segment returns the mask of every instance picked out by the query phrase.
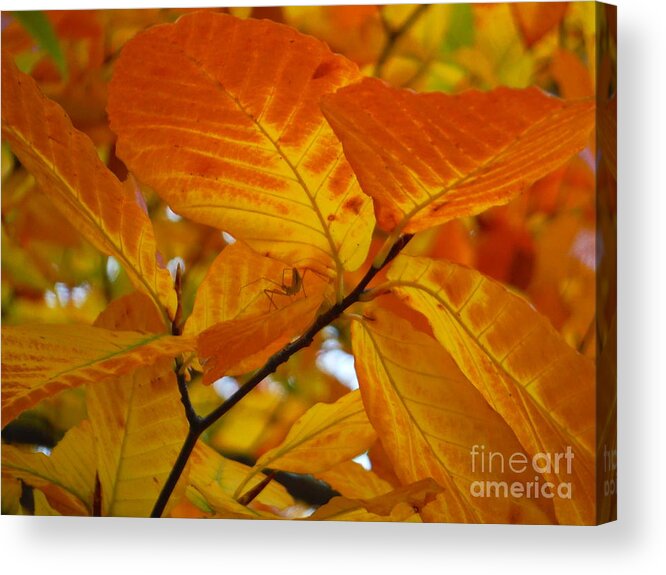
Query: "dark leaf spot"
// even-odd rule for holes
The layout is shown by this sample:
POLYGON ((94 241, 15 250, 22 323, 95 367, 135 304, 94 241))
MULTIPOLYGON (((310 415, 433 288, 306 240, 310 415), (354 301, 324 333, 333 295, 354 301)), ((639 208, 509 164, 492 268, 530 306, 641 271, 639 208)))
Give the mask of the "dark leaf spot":
POLYGON ((348 199, 343 205, 344 210, 353 212, 355 214, 359 214, 361 208, 363 204, 363 200, 358 196, 348 199))
POLYGON ((335 69, 339 67, 336 59, 333 58, 320 63, 313 73, 312 78, 314 80, 321 78, 332 73, 335 69))

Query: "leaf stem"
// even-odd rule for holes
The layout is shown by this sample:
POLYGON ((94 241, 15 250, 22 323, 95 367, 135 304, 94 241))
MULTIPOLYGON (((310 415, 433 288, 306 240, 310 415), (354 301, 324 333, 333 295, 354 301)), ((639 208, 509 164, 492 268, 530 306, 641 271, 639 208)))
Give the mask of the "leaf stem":
POLYGON ((385 257, 378 265, 375 261, 360 281, 342 301, 338 302, 316 318, 309 328, 298 338, 287 344, 283 348, 268 359, 264 366, 255 372, 246 383, 218 407, 205 417, 197 416, 192 408, 186 388, 182 390, 179 378, 179 389, 181 389, 181 397, 188 413, 186 398, 192 412, 188 416, 190 429, 176 461, 163 487, 152 511, 151 518, 161 516, 193 450, 197 440, 203 432, 215 423, 269 375, 298 351, 310 345, 318 332, 340 316, 346 309, 359 300, 366 288, 379 271, 394 259, 412 238, 412 234, 404 234, 398 238, 388 251, 385 257))
POLYGON ((255 486, 243 495, 237 499, 239 503, 246 506, 250 504, 267 486, 273 479, 276 475, 276 471, 272 471, 266 475, 266 477, 255 486))

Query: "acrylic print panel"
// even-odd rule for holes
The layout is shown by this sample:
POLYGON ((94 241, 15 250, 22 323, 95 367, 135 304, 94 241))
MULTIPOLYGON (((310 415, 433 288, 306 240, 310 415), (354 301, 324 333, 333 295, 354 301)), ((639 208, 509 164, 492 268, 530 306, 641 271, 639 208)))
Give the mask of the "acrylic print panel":
POLYGON ((615 518, 615 268, 616 186, 615 9, 589 2, 3 12, 2 17, 2 512, 8 514, 359 521, 596 524, 615 518))

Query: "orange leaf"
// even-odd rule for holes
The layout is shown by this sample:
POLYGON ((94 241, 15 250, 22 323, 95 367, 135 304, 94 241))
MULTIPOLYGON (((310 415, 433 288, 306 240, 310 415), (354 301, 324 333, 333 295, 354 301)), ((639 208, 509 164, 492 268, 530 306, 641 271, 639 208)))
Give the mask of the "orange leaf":
POLYGON ((2 55, 2 131, 13 151, 38 182, 42 191, 48 196, 67 219, 96 247, 104 253, 115 257, 123 266, 132 282, 137 288, 150 296, 160 310, 166 309, 170 315, 175 311, 176 297, 169 272, 157 263, 157 251, 153 230, 148 216, 136 200, 136 193, 129 182, 124 186, 102 163, 90 139, 75 129, 61 107, 44 96, 33 79, 18 70, 8 55, 2 55))
POLYGON ((595 91, 592 74, 578 56, 571 52, 566 50, 560 49, 553 55, 551 65, 551 71, 553 78, 558 84, 562 97, 569 99, 585 98, 594 96, 595 91))
POLYGON ((313 322, 323 298, 314 296, 300 299, 268 314, 229 320, 215 325, 201 333, 197 339, 198 343, 199 357, 204 368, 203 382, 207 385, 226 375, 239 375, 261 367, 268 358, 301 333, 313 322))
POLYGON ((356 269, 365 259, 373 226, 372 210, 343 155, 341 148, 318 108, 321 96, 360 78, 356 66, 341 56, 334 55, 325 44, 283 25, 264 20, 242 20, 226 15, 199 12, 180 18, 177 23, 153 28, 129 41, 118 60, 110 87, 109 112, 112 128, 118 135, 118 154, 138 177, 157 191, 176 212, 197 221, 226 230, 260 252, 301 267, 356 269))
POLYGON ((62 390, 86 384, 100 382, 107 378, 128 373, 143 365, 151 365, 160 358, 171 358, 185 351, 193 351, 195 342, 190 338, 158 334, 150 334, 128 331, 115 331, 84 325, 23 325, 2 327, 2 416, 5 424, 40 401, 62 390))
POLYGON ((396 475, 393 465, 380 440, 379 440, 368 450, 368 455, 372 466, 372 470, 383 480, 387 482, 394 487, 400 484, 400 481, 396 475))
POLYGON ((368 78, 323 99, 322 107, 326 117, 343 144, 344 150, 365 192, 373 198, 378 222, 383 229, 416 232, 461 216, 477 214, 494 205, 505 204, 533 182, 555 169, 584 147, 594 123, 594 102, 563 102, 536 89, 517 90, 498 88, 490 92, 469 91, 456 95, 437 93, 418 93, 392 88, 377 79, 368 78))
POLYGON ((563 18, 567 10, 568 2, 518 2, 510 4, 511 10, 522 35, 526 46, 531 47, 559 25, 563 18))
POLYGON ((433 338, 412 329, 409 323, 376 306, 366 313, 366 319, 352 325, 352 342, 355 354, 360 388, 369 418, 375 428, 400 480, 404 484, 428 478, 435 480, 444 488, 436 506, 431 506, 426 519, 431 521, 468 522, 550 523, 554 521, 551 502, 545 500, 535 501, 525 498, 476 498, 472 492, 474 482, 482 480, 526 483, 535 479, 531 469, 517 474, 508 469, 501 473, 495 469, 481 473, 478 461, 475 467, 472 461, 474 447, 484 445, 508 458, 515 453, 522 453, 523 449, 510 428, 466 379, 446 352, 433 338))
POLYGON ((563 466, 544 471, 544 477, 555 484, 572 483, 572 499, 554 498, 555 510, 561 523, 593 523, 595 494, 593 460, 595 428, 595 364, 569 347, 546 320, 524 299, 476 271, 447 262, 404 256, 398 256, 388 273, 397 294, 429 320, 436 338, 449 351, 461 370, 480 392, 493 409, 508 423, 529 455, 544 453, 554 457, 571 449, 574 455, 571 473, 563 466))
POLYGON ((302 279, 303 287, 291 295, 276 294, 283 282, 289 280, 293 269, 278 260, 259 255, 242 242, 238 240, 235 244, 227 246, 214 260, 198 289, 192 312, 185 325, 184 330, 185 335, 195 335, 216 324, 234 319, 262 315, 308 297, 323 295, 323 280, 319 275, 306 269, 297 270, 302 279))

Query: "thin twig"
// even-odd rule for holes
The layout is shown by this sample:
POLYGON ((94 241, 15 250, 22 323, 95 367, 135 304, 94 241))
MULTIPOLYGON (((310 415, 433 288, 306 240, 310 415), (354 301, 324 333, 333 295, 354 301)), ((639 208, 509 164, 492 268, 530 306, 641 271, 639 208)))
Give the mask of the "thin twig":
POLYGON ((383 48, 376 62, 374 70, 374 76, 381 77, 383 68, 394 49, 398 41, 414 24, 421 15, 431 6, 427 4, 423 4, 416 7, 414 11, 409 16, 399 27, 394 29, 389 26, 383 14, 382 15, 382 21, 386 30, 387 38, 383 48))
POLYGON ((177 359, 175 363, 175 371, 178 387, 180 393, 181 401, 183 405, 187 419, 190 425, 199 423, 200 419, 195 410, 191 402, 187 386, 187 377, 181 360, 177 359))
POLYGON ((238 499, 239 503, 246 506, 250 504, 268 485, 272 481, 276 474, 276 471, 272 471, 267 474, 265 478, 238 499))
MULTIPOLYGON (((190 425, 198 423, 199 418, 194 409, 191 402, 187 386, 187 379, 185 369, 181 359, 177 358, 175 362, 175 374, 177 379, 177 383, 182 403, 184 407, 187 419, 190 425)), ((182 269, 179 263, 177 267, 174 282, 174 287, 177 298, 177 307, 171 325, 171 335, 178 336, 182 335, 182 269)))
POLYGON ((203 432, 215 423, 269 375, 298 351, 310 345, 318 332, 339 317, 348 307, 357 302, 368 285, 381 269, 394 259, 411 239, 412 234, 404 234, 394 243, 383 262, 379 265, 370 267, 364 276, 356 286, 341 302, 337 303, 316 318, 309 328, 297 339, 287 344, 279 351, 269 358, 262 368, 256 371, 246 383, 211 413, 203 418, 196 415, 189 420, 190 429, 176 461, 163 487, 152 511, 151 517, 157 517, 161 516, 195 446, 197 440, 203 432))

